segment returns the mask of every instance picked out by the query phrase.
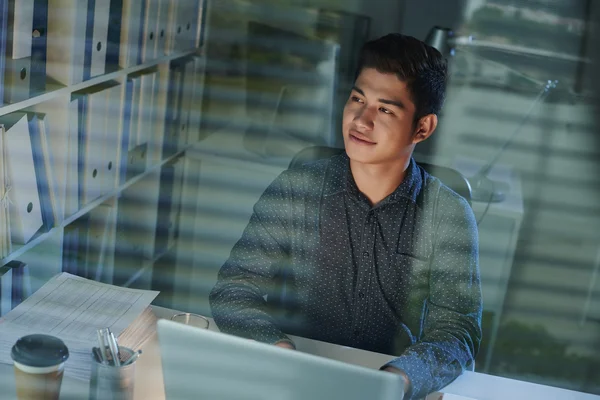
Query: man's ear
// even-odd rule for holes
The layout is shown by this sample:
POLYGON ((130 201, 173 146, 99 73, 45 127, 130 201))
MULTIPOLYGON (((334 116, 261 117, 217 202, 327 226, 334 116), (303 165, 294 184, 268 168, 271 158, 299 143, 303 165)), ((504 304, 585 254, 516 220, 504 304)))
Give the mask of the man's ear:
POLYGON ((428 114, 420 119, 417 123, 415 132, 413 136, 413 144, 416 144, 425 140, 432 135, 436 128, 437 127, 438 119, 436 114, 428 114))

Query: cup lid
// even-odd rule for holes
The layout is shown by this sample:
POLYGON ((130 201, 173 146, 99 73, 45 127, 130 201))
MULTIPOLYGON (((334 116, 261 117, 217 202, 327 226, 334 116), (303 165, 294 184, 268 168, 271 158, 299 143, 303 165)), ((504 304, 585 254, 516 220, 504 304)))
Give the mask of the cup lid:
POLYGON ((53 336, 41 334, 34 334, 20 337, 12 348, 11 355, 13 360, 21 364, 34 367, 48 367, 60 364, 68 359, 69 355, 68 349, 62 340, 53 336))

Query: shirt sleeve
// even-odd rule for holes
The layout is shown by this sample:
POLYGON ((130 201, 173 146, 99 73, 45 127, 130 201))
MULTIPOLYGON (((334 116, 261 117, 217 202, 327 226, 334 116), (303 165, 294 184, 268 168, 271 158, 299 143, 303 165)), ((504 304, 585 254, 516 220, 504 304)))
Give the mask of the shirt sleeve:
POLYGON ((279 269, 287 259, 290 249, 289 232, 290 206, 288 201, 289 187, 285 171, 265 191, 255 205, 251 218, 241 237, 232 250, 229 258, 219 271, 217 283, 210 294, 209 299, 213 317, 221 331, 267 343, 273 344, 284 341, 294 344, 278 327, 267 307, 266 298, 274 282, 279 269))
POLYGON ((405 399, 419 399, 434 391, 442 388, 451 382, 473 363, 481 341, 481 324, 482 302, 478 255, 478 235, 476 221, 469 204, 463 199, 454 194, 441 189, 437 213, 439 221, 435 227, 435 239, 430 272, 430 291, 424 325, 424 334, 418 342, 411 346, 399 357, 382 367, 392 366, 405 372, 412 384, 405 399))

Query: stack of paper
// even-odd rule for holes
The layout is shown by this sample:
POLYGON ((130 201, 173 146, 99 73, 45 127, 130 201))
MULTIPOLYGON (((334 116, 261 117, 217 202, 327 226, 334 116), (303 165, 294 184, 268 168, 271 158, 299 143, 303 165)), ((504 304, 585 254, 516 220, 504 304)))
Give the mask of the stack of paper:
POLYGON ((129 325, 118 337, 119 345, 127 347, 131 349, 136 350, 140 348, 156 331, 157 318, 151 307, 147 307, 138 318, 129 325))
MULTIPOLYGON (((10 352, 13 345, 19 337, 36 333, 53 335, 64 341, 68 348, 70 355, 65 365, 65 374, 79 380, 89 380, 91 369, 91 348, 97 345, 97 329, 107 327, 118 336, 139 316, 147 309, 151 301, 158 295, 158 291, 148 291, 124 288, 92 281, 66 273, 61 273, 53 278, 17 307, 0 319, 0 363, 12 364, 10 352)), ((136 344, 131 332, 128 339, 130 344, 136 344)))

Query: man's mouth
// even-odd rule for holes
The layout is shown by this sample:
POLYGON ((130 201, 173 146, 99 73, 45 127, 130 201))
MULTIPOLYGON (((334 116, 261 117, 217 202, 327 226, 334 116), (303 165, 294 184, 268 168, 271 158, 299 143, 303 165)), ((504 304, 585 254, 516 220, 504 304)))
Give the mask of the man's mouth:
POLYGON ((376 143, 369 140, 365 137, 359 133, 352 130, 349 134, 351 140, 357 143, 369 145, 375 145, 376 143))

